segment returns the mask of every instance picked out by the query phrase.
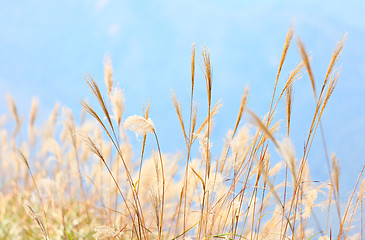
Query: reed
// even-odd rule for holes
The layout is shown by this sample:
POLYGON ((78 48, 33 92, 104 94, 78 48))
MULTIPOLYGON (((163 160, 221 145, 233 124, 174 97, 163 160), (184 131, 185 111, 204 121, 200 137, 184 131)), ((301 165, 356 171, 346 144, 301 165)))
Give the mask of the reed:
POLYGON ((150 116, 151 107, 148 102, 141 113, 136 112, 131 116, 125 116, 125 104, 124 93, 113 77, 112 61, 108 55, 105 59, 104 66, 106 94, 102 91, 98 84, 90 75, 86 75, 86 82, 99 105, 93 106, 82 100, 83 116, 80 122, 75 121, 71 110, 56 105, 43 127, 37 122, 38 100, 32 100, 29 121, 24 122, 14 99, 8 96, 10 115, 1 121, 0 146, 1 186, 0 239, 141 239, 283 239, 363 239, 363 198, 365 190, 364 168, 360 171, 355 185, 346 202, 341 201, 340 161, 337 157, 328 153, 321 119, 339 79, 341 68, 337 66, 346 38, 346 34, 335 48, 322 82, 316 82, 311 65, 311 58, 298 36, 297 41, 299 60, 279 89, 284 64, 294 36, 294 27, 291 25, 285 38, 277 74, 273 78, 273 91, 266 115, 260 116, 246 106, 249 100, 249 86, 244 87, 241 101, 237 103, 237 116, 226 136, 222 151, 218 152, 212 144, 212 135, 215 117, 222 106, 221 101, 213 102, 214 86, 212 66, 209 50, 204 46, 201 55, 201 68, 206 86, 207 109, 198 109, 195 99, 195 83, 202 79, 196 79, 196 51, 193 43, 191 57, 191 88, 187 91, 191 100, 187 106, 183 105, 173 90, 171 94, 172 104, 171 110, 175 110, 185 148, 178 154, 165 154, 159 140, 159 132, 150 116), (315 104, 311 121, 305 126, 308 130, 303 149, 299 152, 290 139, 296 82, 307 75, 311 84, 315 104), (308 160, 314 138, 319 128, 328 171, 328 180, 322 183, 311 178, 308 160), (129 132, 135 133, 141 146, 133 146, 136 156, 133 156, 129 132), (281 120, 275 115, 281 102, 284 107, 285 119, 281 120), (189 108, 188 116, 184 116, 183 107, 189 108), (24 137, 25 123, 28 136, 24 137), (204 115, 200 123, 198 114, 204 115))

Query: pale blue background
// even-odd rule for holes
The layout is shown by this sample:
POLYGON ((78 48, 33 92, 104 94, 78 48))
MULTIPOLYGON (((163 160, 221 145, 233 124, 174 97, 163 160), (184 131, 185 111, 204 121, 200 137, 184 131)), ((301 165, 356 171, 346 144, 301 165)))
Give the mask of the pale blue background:
MULTIPOLYGON (((78 100, 87 98, 94 103, 83 77, 85 73, 90 73, 99 84, 104 84, 103 63, 105 53, 109 53, 113 59, 114 78, 125 91, 127 107, 126 115, 141 114, 143 105, 147 100, 151 99, 151 117, 155 123, 164 152, 175 152, 184 146, 177 118, 170 100, 170 90, 174 88, 183 105, 186 120, 188 120, 190 77, 190 56, 192 42, 196 43, 198 64, 201 60, 200 52, 204 44, 210 49, 213 71, 213 101, 222 98, 224 105, 215 122, 215 130, 213 134, 214 147, 220 151, 226 130, 233 128, 244 86, 250 84, 249 107, 262 116, 267 112, 283 45, 287 31, 293 19, 296 32, 282 74, 280 85, 285 81, 290 69, 300 60, 295 42, 299 35, 308 50, 312 52, 312 64, 318 87, 323 78, 336 43, 347 31, 348 37, 339 63, 343 63, 343 70, 337 87, 323 117, 323 122, 329 152, 335 152, 341 161, 343 187, 349 191, 365 161, 364 155, 365 89, 365 1, 267 1, 116 1, 110 0, 84 1, 0 1, 0 114, 7 113, 5 95, 10 92, 16 100, 21 114, 28 114, 31 97, 39 96, 41 104, 41 118, 45 118, 57 101, 71 108, 78 114, 81 110, 78 100)), ((314 109, 314 101, 307 75, 295 83, 295 90, 292 135, 299 158, 314 109)), ((317 137, 309 160, 315 180, 326 180, 328 176, 321 143, 317 137)), ((201 118, 206 112, 205 81, 197 64, 196 95, 201 118)))

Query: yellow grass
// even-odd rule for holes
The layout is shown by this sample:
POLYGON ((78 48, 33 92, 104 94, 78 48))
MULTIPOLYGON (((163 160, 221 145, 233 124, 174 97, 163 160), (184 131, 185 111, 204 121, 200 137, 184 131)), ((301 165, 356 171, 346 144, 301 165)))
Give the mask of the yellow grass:
MULTIPOLYGON (((232 124, 232 130, 228 131, 222 152, 218 155, 212 148, 211 134, 214 117, 222 106, 220 102, 212 103, 214 88, 209 51, 204 47, 201 58, 201 68, 206 79, 195 79, 195 44, 192 49, 191 70, 191 89, 186 91, 190 96, 190 106, 182 106, 173 91, 171 111, 175 110, 186 146, 179 155, 163 154, 163 146, 159 145, 159 131, 149 117, 149 102, 141 115, 124 116, 124 101, 123 90, 114 83, 111 59, 107 55, 104 68, 107 93, 101 91, 96 80, 87 74, 86 79, 92 93, 97 100, 99 106, 92 106, 85 101, 80 102, 84 110, 90 116, 80 122, 74 120, 72 111, 56 105, 45 124, 37 124, 38 100, 32 100, 29 120, 25 121, 18 111, 14 99, 8 98, 10 114, 1 121, 0 172, 1 185, 0 200, 0 239, 221 239, 362 239, 363 199, 365 186, 362 168, 347 202, 340 201, 339 162, 335 155, 328 156, 327 149, 323 149, 327 156, 328 182, 319 182, 311 179, 308 158, 312 142, 318 128, 322 129, 321 117, 339 78, 339 70, 336 66, 344 44, 344 38, 336 46, 323 82, 315 82, 308 55, 302 42, 297 41, 301 61, 289 74, 282 90, 278 89, 282 69, 295 30, 291 26, 285 39, 277 76, 273 76, 273 92, 267 114, 262 118, 246 107, 249 97, 249 88, 245 87, 241 102, 237 104, 237 119, 232 124), (308 123, 304 149, 298 153, 290 139, 291 114, 295 82, 305 74, 309 74, 316 105, 313 110, 312 121, 308 123), (198 110, 194 101, 195 81, 205 81, 207 93, 207 109, 198 110), (141 147, 131 146, 126 135, 128 131, 134 132, 141 141, 141 147), (282 121, 275 118, 277 107, 284 101, 286 119, 282 121), (153 153, 145 153, 146 138, 152 138, 153 153), (281 139, 276 136, 283 124, 286 137, 281 139), (204 121, 198 123, 197 116, 198 112, 206 115, 204 121), (190 116, 183 116, 183 107, 190 108, 190 116), (279 152, 280 162, 271 156, 279 152), (321 86, 318 94, 316 84, 321 86), (132 151, 138 155, 132 157, 132 151)), ((325 136, 321 130, 322 140, 325 144, 325 136)))

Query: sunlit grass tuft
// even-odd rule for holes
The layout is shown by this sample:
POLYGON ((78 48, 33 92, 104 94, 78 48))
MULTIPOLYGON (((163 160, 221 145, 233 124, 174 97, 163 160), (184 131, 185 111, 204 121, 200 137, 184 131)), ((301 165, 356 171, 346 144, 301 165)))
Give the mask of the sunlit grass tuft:
POLYGON ((278 89, 283 67, 294 33, 292 25, 286 36, 277 75, 273 77, 273 92, 266 116, 259 116, 246 106, 249 99, 249 87, 244 88, 241 100, 237 105, 237 118, 226 135, 222 151, 218 154, 211 137, 214 130, 214 119, 222 106, 221 101, 211 102, 214 91, 213 73, 208 49, 203 47, 200 66, 205 79, 195 79, 196 56, 194 43, 192 48, 191 67, 191 89, 186 91, 190 96, 190 106, 183 106, 173 91, 171 110, 175 109, 185 145, 180 154, 164 154, 164 146, 160 146, 158 130, 149 115, 151 105, 147 103, 142 112, 131 116, 124 116, 125 107, 124 92, 114 81, 111 59, 107 55, 104 66, 106 94, 102 92, 97 82, 90 75, 86 75, 86 81, 98 104, 94 107, 85 101, 80 101, 84 112, 91 116, 76 122, 70 109, 56 105, 45 124, 37 125, 38 102, 35 98, 32 102, 29 119, 26 123, 19 113, 14 98, 8 97, 10 115, 2 119, 0 135, 1 146, 0 239, 112 239, 301 239, 363 239, 363 199, 365 186, 362 168, 359 174, 356 184, 346 202, 341 202, 340 162, 335 155, 329 155, 324 147, 329 179, 325 183, 311 179, 308 161, 309 153, 318 128, 324 145, 326 140, 322 128, 321 118, 339 79, 340 68, 336 65, 344 45, 345 37, 336 45, 323 82, 316 82, 311 67, 311 58, 307 53, 303 43, 297 38, 300 61, 289 74, 282 89, 278 89), (308 134, 303 140, 305 145, 296 148, 290 138, 294 97, 295 82, 307 74, 311 83, 315 104, 311 122, 307 124, 308 134), (199 109, 194 101, 195 83, 200 80, 206 82, 207 109, 199 109), (285 119, 279 119, 275 116, 278 106, 284 101, 285 119), (141 146, 131 146, 129 131, 134 132, 141 146), (190 109, 188 117, 183 115, 183 107, 190 109), (198 114, 204 114, 203 122, 198 121, 198 114))

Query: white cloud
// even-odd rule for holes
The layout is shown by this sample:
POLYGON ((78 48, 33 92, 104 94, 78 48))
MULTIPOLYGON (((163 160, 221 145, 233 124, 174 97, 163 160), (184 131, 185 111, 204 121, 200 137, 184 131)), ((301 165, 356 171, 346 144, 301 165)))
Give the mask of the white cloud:
POLYGON ((97 0, 95 6, 95 10, 97 11, 101 11, 110 1, 111 0, 97 0))
POLYGON ((113 36, 119 33, 120 29, 120 24, 116 22, 112 24, 108 27, 107 31, 110 36, 113 36))

